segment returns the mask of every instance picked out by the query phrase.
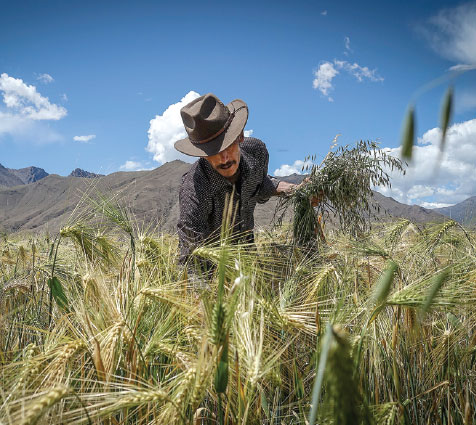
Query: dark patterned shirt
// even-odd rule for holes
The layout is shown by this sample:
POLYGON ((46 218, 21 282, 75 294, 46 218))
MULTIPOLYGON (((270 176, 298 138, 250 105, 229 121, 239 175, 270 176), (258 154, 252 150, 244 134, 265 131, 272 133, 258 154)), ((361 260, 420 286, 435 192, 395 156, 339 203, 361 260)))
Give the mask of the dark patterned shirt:
MULTIPOLYGON (((221 226, 226 197, 227 193, 231 195, 234 185, 228 180, 217 172, 204 158, 200 158, 182 178, 182 183, 179 194, 180 217, 178 224, 178 231, 180 251, 180 262, 184 263, 193 249, 208 238, 218 235, 221 226)), ((253 215, 256 204, 265 202, 272 196, 276 194, 276 188, 280 181, 267 175, 269 155, 264 143, 256 138, 246 138, 240 144, 241 157, 239 167, 240 177, 235 186, 234 206, 238 203, 234 232, 248 232, 252 235, 254 224, 254 219, 253 215)))

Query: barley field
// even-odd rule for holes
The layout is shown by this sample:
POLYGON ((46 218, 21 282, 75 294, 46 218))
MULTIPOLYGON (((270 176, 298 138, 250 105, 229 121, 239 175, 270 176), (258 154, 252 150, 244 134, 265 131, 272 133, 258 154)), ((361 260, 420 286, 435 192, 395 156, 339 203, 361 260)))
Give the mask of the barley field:
POLYGON ((102 219, 72 222, 55 235, 3 235, 0 244, 0 424, 400 424, 475 424, 476 400, 476 262, 474 234, 453 221, 432 225, 418 226, 406 220, 374 225, 371 230, 352 237, 342 230, 325 230, 325 241, 303 246, 293 243, 286 226, 258 233, 255 246, 231 243, 225 231, 219 242, 197 248, 194 259, 213 263, 213 273, 205 276, 190 275, 190 269, 178 266, 177 237, 137 226, 122 208, 102 208, 102 219))

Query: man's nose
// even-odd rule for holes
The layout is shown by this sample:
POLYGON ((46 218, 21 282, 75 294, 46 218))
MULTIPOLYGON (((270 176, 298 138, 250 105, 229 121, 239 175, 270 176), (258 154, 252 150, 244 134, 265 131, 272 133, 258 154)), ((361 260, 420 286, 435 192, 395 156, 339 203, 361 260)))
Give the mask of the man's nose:
POLYGON ((220 153, 220 158, 222 163, 224 163, 228 161, 230 156, 229 157, 229 152, 228 154, 227 149, 226 149, 220 153))

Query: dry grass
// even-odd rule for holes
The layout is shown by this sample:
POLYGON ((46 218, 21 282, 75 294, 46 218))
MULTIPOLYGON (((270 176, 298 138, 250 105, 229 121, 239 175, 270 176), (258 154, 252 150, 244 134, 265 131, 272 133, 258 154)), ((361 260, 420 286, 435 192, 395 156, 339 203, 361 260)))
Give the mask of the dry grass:
POLYGON ((380 227, 357 240, 340 233, 326 234, 327 242, 318 251, 287 245, 279 233, 262 235, 256 247, 222 244, 198 248, 196 255, 218 265, 212 279, 199 287, 185 270, 178 268, 176 238, 136 229, 124 214, 108 210, 111 221, 104 229, 85 224, 69 226, 56 241, 44 236, 21 241, 10 235, 0 242, 0 336, 1 362, 0 423, 5 424, 105 423, 110 424, 212 423, 241 424, 307 423, 312 407, 319 423, 414 423, 469 424, 475 421, 476 404, 474 364, 476 357, 476 265, 473 235, 452 222, 419 230, 407 221, 380 227), (311 395, 327 329, 331 334, 317 405, 311 407, 311 395), (68 304, 58 304, 58 294, 50 294, 48 280, 54 275, 58 280, 68 304), (393 268, 385 273, 390 260, 393 268))

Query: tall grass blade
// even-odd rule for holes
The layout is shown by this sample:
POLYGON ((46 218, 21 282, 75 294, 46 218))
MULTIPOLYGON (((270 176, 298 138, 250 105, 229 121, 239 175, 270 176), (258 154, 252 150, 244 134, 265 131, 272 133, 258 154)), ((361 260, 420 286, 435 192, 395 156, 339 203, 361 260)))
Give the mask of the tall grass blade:
POLYGON ((379 305, 385 302, 390 292, 391 286, 393 282, 398 266, 394 261, 389 261, 387 267, 380 277, 376 285, 375 292, 374 290, 373 298, 376 304, 379 305))
POLYGON ((68 310, 68 300, 61 283, 58 278, 54 276, 47 281, 48 285, 51 291, 51 293, 59 308, 66 311, 68 310))
POLYGON ((352 348, 347 333, 337 325, 332 328, 333 334, 333 339, 329 353, 326 382, 326 401, 332 408, 331 413, 334 423, 343 425, 364 424, 370 424, 372 417, 363 399, 359 385, 354 372, 354 364, 351 354, 352 348))
POLYGON ((406 116, 403 128, 402 137, 402 142, 401 155, 402 159, 406 160, 411 161, 412 157, 413 148, 415 135, 415 116, 414 107, 410 106, 406 116))
POLYGON ((443 151, 445 146, 447 130, 451 119, 453 108, 453 88, 450 86, 447 91, 444 98, 442 103, 441 114, 441 126, 442 136, 440 146, 440 151, 443 151))
POLYGON ((321 393, 324 376, 329 352, 333 338, 332 325, 328 323, 322 345, 319 361, 316 379, 315 378, 311 399, 311 408, 308 421, 310 425, 314 425, 316 421, 318 411, 319 401, 321 393))

